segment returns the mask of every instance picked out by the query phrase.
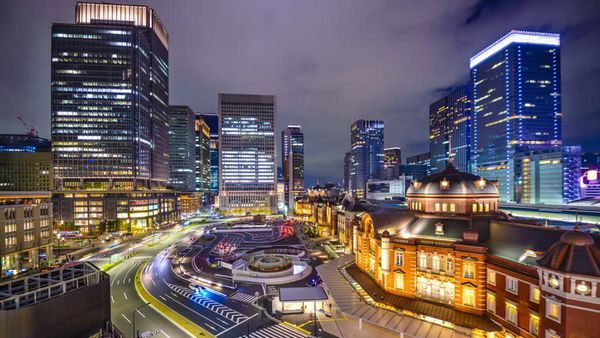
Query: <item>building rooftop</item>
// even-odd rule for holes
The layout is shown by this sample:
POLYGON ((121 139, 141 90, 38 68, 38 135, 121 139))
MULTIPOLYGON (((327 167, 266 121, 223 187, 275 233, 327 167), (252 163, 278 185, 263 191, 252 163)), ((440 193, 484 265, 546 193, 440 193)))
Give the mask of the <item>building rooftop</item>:
POLYGON ((421 180, 414 181, 408 189, 406 193, 407 197, 416 196, 460 195, 466 197, 469 195, 488 195, 492 197, 497 197, 499 193, 495 185, 489 181, 481 177, 467 173, 460 172, 450 163, 441 173, 430 175, 421 180))

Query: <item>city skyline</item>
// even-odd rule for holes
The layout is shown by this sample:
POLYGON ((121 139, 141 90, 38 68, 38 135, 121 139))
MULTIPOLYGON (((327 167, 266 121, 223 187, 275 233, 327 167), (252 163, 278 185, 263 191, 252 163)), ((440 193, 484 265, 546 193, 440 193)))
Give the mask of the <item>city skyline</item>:
MULTIPOLYGON (((458 5, 442 4, 437 8, 412 8, 406 4, 382 5, 374 2, 365 13, 380 20, 369 21, 359 6, 349 6, 339 13, 335 23, 328 23, 324 16, 337 10, 336 4, 320 4, 323 14, 310 13, 309 19, 316 27, 297 29, 293 13, 311 8, 308 4, 284 3, 275 7, 271 2, 259 3, 252 8, 270 20, 256 22, 245 16, 246 5, 184 4, 173 9, 161 2, 150 1, 146 4, 157 9, 171 36, 171 103, 186 103, 195 111, 216 111, 216 92, 271 93, 278 96, 281 111, 276 128, 278 132, 288 124, 303 124, 307 138, 306 152, 315 154, 306 160, 306 176, 307 186, 319 181, 342 180, 343 154, 336 150, 349 147, 345 128, 327 128, 339 124, 345 127, 358 118, 382 120, 397 127, 397 131, 386 135, 386 147, 401 146, 406 157, 427 150, 428 105, 468 79, 468 58, 513 29, 541 30, 561 33, 563 87, 564 139, 566 145, 581 144, 584 151, 593 150, 599 136, 592 132, 600 114, 583 99, 598 91, 599 84, 594 79, 594 61, 600 53, 595 47, 600 39, 600 30, 593 24, 594 4, 570 3, 568 12, 564 4, 553 2, 544 7, 542 15, 530 15, 537 8, 534 3, 518 4, 512 1, 501 5, 486 1, 458 5), (231 16, 234 24, 229 28, 210 23, 231 16), (418 14, 424 19, 415 22, 406 20, 409 13, 418 14), (446 20, 433 28, 426 24, 443 16, 446 20), (184 13, 197 13, 198 18, 176 19, 184 13), (358 45, 354 56, 341 58, 358 45), (339 34, 349 37, 350 42, 340 42, 339 34), (222 41, 238 41, 236 48, 222 41), (199 35, 188 35, 186 31, 199 31, 199 35), (275 48, 260 41, 273 41, 275 48), (453 52, 440 54, 440 47, 453 52), (419 76, 418 84, 409 78, 419 76), (412 119, 410 124, 401 122, 407 118, 412 119), (238 34, 243 26, 245 34, 238 34), (286 40, 298 42, 291 45, 286 40)), ((5 81, 1 90, 6 103, 3 133, 18 133, 23 129, 10 114, 18 113, 36 126, 42 137, 49 137, 49 66, 47 52, 39 53, 37 47, 50 46, 49 34, 51 22, 71 22, 73 1, 55 2, 47 9, 43 3, 21 4, 20 8, 8 3, 4 25, 14 24, 17 19, 28 39, 6 36, 13 49, 3 55, 2 73, 10 80, 23 73, 29 74, 21 81, 5 81), (45 9, 33 11, 28 6, 45 9)))

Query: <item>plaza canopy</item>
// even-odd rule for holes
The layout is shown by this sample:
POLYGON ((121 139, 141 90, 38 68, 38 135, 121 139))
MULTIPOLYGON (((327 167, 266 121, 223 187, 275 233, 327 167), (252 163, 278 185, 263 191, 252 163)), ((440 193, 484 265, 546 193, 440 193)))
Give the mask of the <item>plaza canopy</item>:
POLYGON ((322 287, 290 287, 286 288, 279 288, 279 301, 284 302, 297 302, 314 301, 327 300, 328 296, 327 295, 322 287))

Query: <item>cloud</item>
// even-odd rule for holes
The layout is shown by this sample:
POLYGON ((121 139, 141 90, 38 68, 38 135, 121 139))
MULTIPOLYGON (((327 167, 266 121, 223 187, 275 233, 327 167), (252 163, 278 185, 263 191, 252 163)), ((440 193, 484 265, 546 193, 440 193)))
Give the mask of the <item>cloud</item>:
MULTIPOLYGON (((512 29, 546 29, 563 33, 562 51, 564 136, 567 144, 583 143, 588 148, 600 146, 600 136, 589 126, 600 125, 600 117, 591 100, 600 90, 599 76, 600 42, 599 5, 594 1, 387 1, 319 0, 297 1, 190 1, 150 1, 170 33, 170 104, 187 104, 199 112, 216 110, 216 93, 221 92, 263 93, 278 95, 278 131, 288 124, 302 124, 305 134, 307 177, 341 178, 344 153, 349 149, 349 126, 357 118, 385 120, 385 146, 402 146, 405 157, 428 150, 428 107, 449 89, 468 80, 468 58, 512 29)), ((31 2, 8 1, 0 18, 2 39, 8 47, 0 57, 0 97, 3 103, 1 132, 21 132, 13 116, 18 112, 28 121, 37 125, 43 135, 49 136, 50 28, 51 22, 73 22, 75 1, 31 2)))

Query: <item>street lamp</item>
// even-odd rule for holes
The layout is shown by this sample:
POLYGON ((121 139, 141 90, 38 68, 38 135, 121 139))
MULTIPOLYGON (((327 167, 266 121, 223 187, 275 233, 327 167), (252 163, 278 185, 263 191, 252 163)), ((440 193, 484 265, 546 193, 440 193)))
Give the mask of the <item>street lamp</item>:
POLYGON ((150 305, 150 303, 148 302, 146 303, 141 305, 133 312, 132 317, 133 333, 132 337, 138 338, 138 335, 136 335, 135 319, 135 315, 139 310, 140 309, 145 306, 150 305))
POLYGON ((60 259, 61 251, 61 243, 62 237, 60 233, 59 233, 55 236, 57 236, 58 246, 58 254, 57 259, 60 259))

